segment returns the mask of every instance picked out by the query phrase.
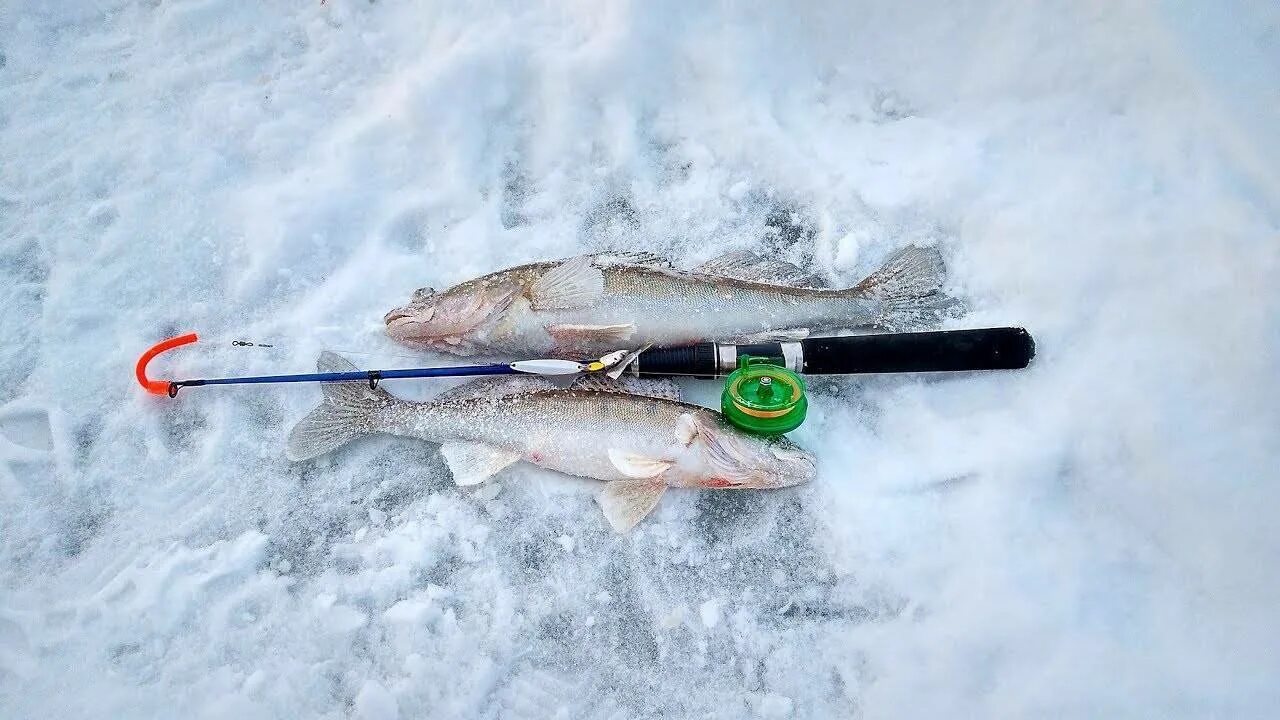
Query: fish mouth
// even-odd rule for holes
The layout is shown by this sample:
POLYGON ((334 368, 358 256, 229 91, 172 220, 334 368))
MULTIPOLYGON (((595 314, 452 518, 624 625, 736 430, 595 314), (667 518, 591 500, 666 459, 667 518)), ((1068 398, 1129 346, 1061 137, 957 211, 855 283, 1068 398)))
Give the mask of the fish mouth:
POLYGON ((384 322, 389 326, 398 321, 407 320, 420 323, 425 323, 430 321, 435 315, 435 307, 410 304, 403 306, 394 308, 384 315, 384 322))
POLYGON ((817 475, 817 465, 816 458, 811 454, 799 448, 782 447, 775 445, 769 448, 770 453, 782 466, 783 472, 778 472, 778 478, 784 486, 797 485, 812 481, 817 475))
POLYGON ((400 320, 411 317, 411 312, 406 308, 397 308, 390 311, 384 315, 384 323, 390 326, 397 321, 400 320))
POLYGON ((399 309, 389 312, 384 318, 387 334, 392 338, 403 343, 423 349, 431 349, 441 346, 458 344, 460 337, 459 333, 446 332, 444 328, 433 327, 428 318, 424 319, 421 314, 411 310, 399 309))
POLYGON ((793 461, 785 480, 785 485, 798 485, 807 483, 812 481, 816 478, 818 473, 816 461, 811 456, 800 460, 793 461))

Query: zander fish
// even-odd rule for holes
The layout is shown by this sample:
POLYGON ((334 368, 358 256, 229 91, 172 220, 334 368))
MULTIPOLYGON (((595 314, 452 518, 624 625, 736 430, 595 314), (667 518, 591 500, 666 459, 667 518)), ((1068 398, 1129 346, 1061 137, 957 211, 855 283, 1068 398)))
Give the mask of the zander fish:
POLYGON ((849 289, 829 289, 796 266, 742 252, 728 254, 689 271, 676 270, 668 261, 648 253, 602 253, 518 266, 465 282, 440 293, 426 287, 417 291, 407 305, 391 310, 384 318, 389 336, 410 346, 461 355, 484 354, 522 357, 555 356, 593 356, 615 349, 634 349, 648 345, 675 346, 710 341, 799 340, 814 332, 858 328, 904 329, 921 325, 954 302, 940 293, 944 272, 940 254, 933 248, 909 247, 892 256, 880 269, 849 289))
MULTIPOLYGON (((364 434, 386 433, 438 442, 458 485, 476 485, 521 459, 560 472, 608 482, 598 500, 612 528, 624 533, 652 511, 668 487, 712 489, 780 488, 807 482, 816 475, 815 459, 785 437, 761 437, 742 432, 713 410, 681 402, 671 381, 631 381, 647 395, 619 391, 603 379, 584 378, 585 386, 559 389, 538 378, 517 377, 468 383, 427 402, 406 401, 363 383, 322 384, 325 401, 300 421, 289 434, 285 454, 294 461, 324 454, 364 434)), ((348 372, 357 368, 340 356, 325 352, 316 363, 320 372, 348 372)))

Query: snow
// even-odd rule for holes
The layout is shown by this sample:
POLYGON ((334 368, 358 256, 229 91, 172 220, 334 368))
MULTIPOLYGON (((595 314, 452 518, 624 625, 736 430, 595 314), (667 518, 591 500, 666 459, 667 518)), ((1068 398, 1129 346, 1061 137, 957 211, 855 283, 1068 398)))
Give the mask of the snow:
POLYGON ((712 599, 702 603, 699 609, 699 615, 704 627, 711 629, 715 628, 720 622, 722 615, 719 605, 716 600, 712 599))
POLYGON ((782 696, 771 693, 768 693, 759 699, 759 706, 758 711, 761 717, 766 718, 784 718, 792 716, 793 705, 790 699, 782 696))
POLYGON ((355 716, 367 720, 393 720, 398 717, 398 708, 395 699, 386 688, 375 681, 371 680, 365 682, 355 699, 355 716))
MULTIPOLYGON (((489 3, 475 6, 333 0, 289 5, 178 0, 57 0, 0 7, 0 508, 0 717, 1263 717, 1280 701, 1280 535, 1275 528, 1280 460, 1280 9, 1261 0, 1207 6, 1174 0, 1103 3, 489 3), (131 379, 135 356, 158 339, 196 328, 205 340, 162 361, 172 376, 309 369, 320 349, 363 352, 352 360, 381 367, 420 361, 381 336, 381 315, 424 284, 440 288, 509 264, 603 248, 650 249, 689 266, 727 249, 750 248, 806 264, 845 285, 909 242, 941 246, 969 312, 955 326, 1026 325, 1037 337, 1040 356, 1026 372, 939 378, 883 377, 815 381, 809 421, 794 436, 822 460, 817 483, 775 493, 669 493, 656 513, 625 538, 609 532, 586 483, 523 466, 508 473, 500 492, 455 488, 433 446, 382 437, 299 466, 283 459, 283 434, 320 396, 314 387, 191 390, 175 400, 145 396, 131 379), (273 349, 229 347, 232 337, 276 344, 273 349)), ((714 384, 688 382, 686 394, 712 403, 714 384)), ((429 390, 403 381, 387 387, 413 397, 429 390)))

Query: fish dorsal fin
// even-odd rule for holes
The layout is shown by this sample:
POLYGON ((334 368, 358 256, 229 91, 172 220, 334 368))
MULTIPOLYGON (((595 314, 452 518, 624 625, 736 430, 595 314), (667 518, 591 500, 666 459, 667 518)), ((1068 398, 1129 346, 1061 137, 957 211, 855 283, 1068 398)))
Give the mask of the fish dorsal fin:
POLYGON ((609 482, 597 499, 611 527, 618 533, 628 532, 641 520, 651 513, 658 503, 667 488, 659 479, 637 479, 609 482))
POLYGON ((609 267, 623 265, 650 267, 670 270, 675 268, 670 260, 654 253, 646 251, 608 251, 593 255, 596 265, 600 267, 609 267))
POLYGON ((826 285, 822 279, 789 262, 766 258, 747 250, 735 250, 713 258, 694 268, 694 272, 707 275, 715 275, 748 281, 799 287, 822 288, 826 285))
POLYGON ((679 387, 669 378, 639 378, 627 377, 615 379, 600 375, 590 375, 579 379, 572 385, 574 389, 631 394, 676 401, 682 400, 679 387))
POLYGON ((610 461, 621 474, 631 478, 656 478, 674 464, 673 460, 649 457, 613 448, 609 448, 607 452, 610 461))
POLYGON ((531 306, 534 310, 559 309, 571 309, 589 306, 602 296, 604 288, 604 277, 600 269, 594 265, 592 256, 580 256, 566 260, 557 266, 549 270, 530 286, 527 292, 531 306))
POLYGON ((460 486, 467 486, 481 483, 520 459, 520 454, 481 443, 463 442, 449 442, 441 445, 441 451, 453 475, 455 483, 460 486))

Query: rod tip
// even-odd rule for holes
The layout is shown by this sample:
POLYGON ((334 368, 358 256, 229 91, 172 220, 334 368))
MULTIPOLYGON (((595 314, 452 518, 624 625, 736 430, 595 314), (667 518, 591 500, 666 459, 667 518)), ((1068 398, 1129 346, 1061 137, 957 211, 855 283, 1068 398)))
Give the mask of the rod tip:
POLYGON ((196 342, 198 338, 197 333, 192 332, 164 340, 154 345, 143 353, 139 358, 135 367, 136 378, 140 385, 149 393, 163 396, 174 397, 177 392, 172 392, 171 386, 175 384, 168 380, 158 379, 150 379, 147 375, 147 367, 150 361, 158 355, 171 349, 196 342))

